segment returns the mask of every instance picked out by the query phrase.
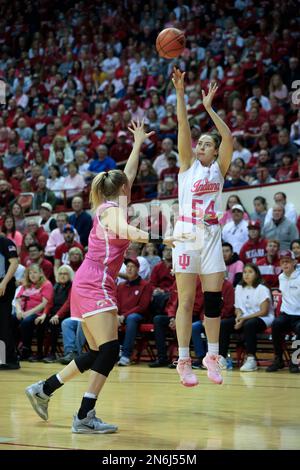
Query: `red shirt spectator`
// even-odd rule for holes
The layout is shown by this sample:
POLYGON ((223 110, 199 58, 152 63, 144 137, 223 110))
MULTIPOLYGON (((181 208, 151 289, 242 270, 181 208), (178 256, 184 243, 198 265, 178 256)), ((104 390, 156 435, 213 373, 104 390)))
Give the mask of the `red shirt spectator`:
POLYGON ((256 264, 258 260, 264 257, 266 253, 267 240, 263 238, 260 238, 260 223, 257 219, 256 221, 250 221, 248 226, 249 234, 249 239, 241 248, 239 256, 241 260, 244 264, 248 263, 252 263, 256 264))
POLYGON ((153 268, 150 279, 150 283, 155 290, 155 292, 166 292, 170 290, 174 282, 174 276, 172 272, 172 251, 170 248, 166 247, 163 252, 163 261, 159 263, 153 268))
POLYGON ((280 261, 278 255, 279 250, 280 246, 279 242, 276 240, 268 240, 266 250, 266 256, 262 258, 257 262, 257 266, 259 267, 262 277, 264 281, 268 287, 273 288, 279 287, 279 275, 281 272, 280 261))

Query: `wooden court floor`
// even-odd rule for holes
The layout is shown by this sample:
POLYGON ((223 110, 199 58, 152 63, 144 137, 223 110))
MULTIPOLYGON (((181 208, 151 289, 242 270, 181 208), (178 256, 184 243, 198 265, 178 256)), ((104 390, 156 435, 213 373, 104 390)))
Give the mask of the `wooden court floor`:
POLYGON ((0 449, 20 450, 33 449, 44 450, 75 449, 98 450, 135 449, 151 450, 168 449, 176 450, 229 449, 300 449, 300 375, 294 375, 285 370, 272 374, 260 370, 250 373, 241 373, 237 370, 224 372, 224 384, 219 386, 209 383, 205 371, 196 371, 200 381, 199 387, 186 388, 179 384, 176 371, 165 368, 151 369, 144 363, 127 367, 115 367, 97 404, 97 415, 104 420, 119 425, 119 433, 107 435, 75 435, 70 432, 72 416, 77 409, 86 386, 87 375, 76 378, 57 391, 51 400, 49 408, 49 422, 44 422, 35 415, 24 393, 24 388, 31 383, 44 378, 58 371, 57 364, 32 364, 23 362, 21 371, 0 371, 0 449))

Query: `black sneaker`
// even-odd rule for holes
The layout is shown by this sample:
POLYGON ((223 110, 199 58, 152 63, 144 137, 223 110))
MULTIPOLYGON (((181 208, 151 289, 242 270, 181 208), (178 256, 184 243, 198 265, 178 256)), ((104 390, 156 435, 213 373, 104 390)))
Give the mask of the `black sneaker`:
POLYGON ((168 360, 164 360, 158 359, 160 360, 157 360, 148 364, 149 367, 152 368, 165 367, 169 366, 169 362, 168 360))
POLYGON ((20 369, 20 365, 18 361, 17 361, 15 362, 14 362, 3 364, 0 365, 0 370, 15 370, 20 369))
POLYGON ((28 361, 33 363, 34 362, 42 362, 43 360, 43 356, 41 355, 33 355, 29 357, 28 360, 28 361))
POLYGON ((47 363, 53 363, 57 361, 56 355, 49 355, 43 359, 42 362, 47 363))
POLYGON ((293 364, 291 361, 289 367, 289 372, 292 373, 300 373, 300 370, 298 365, 297 364, 293 364))
POLYGON ((274 372, 284 368, 284 362, 281 357, 275 357, 275 358, 272 364, 266 368, 266 372, 274 372))

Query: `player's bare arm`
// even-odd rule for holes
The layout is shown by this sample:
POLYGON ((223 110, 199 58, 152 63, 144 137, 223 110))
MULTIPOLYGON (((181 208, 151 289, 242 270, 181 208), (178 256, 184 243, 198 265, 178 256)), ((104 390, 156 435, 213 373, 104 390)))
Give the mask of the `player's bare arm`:
POLYGON ((189 124, 187 114, 186 106, 184 96, 184 82, 185 72, 181 72, 178 68, 174 68, 172 77, 172 81, 176 90, 177 102, 178 135, 178 147, 180 168, 180 172, 186 171, 192 164, 195 159, 192 148, 192 144, 191 133, 189 124))
POLYGON ((225 123, 212 108, 212 102, 216 93, 218 89, 218 85, 209 83, 209 87, 207 95, 202 89, 203 105, 213 121, 217 129, 221 136, 222 140, 219 149, 218 163, 220 167, 223 176, 225 176, 231 163, 233 150, 233 141, 230 129, 228 127, 225 123))

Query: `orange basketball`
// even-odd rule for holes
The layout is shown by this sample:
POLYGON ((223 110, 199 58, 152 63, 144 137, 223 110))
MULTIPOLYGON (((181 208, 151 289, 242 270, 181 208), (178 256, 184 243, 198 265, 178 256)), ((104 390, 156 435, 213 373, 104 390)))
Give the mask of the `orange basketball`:
POLYGON ((156 40, 156 48, 160 56, 165 58, 170 59, 177 57, 182 53, 185 47, 185 37, 184 32, 178 29, 174 28, 166 28, 160 32, 156 40))

